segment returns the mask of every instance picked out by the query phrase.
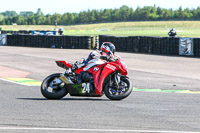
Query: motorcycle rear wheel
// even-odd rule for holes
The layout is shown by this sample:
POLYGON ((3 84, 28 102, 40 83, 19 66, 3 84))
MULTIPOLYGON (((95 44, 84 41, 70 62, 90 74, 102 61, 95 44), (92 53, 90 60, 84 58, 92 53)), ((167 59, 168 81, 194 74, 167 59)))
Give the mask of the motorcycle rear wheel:
POLYGON ((41 88, 41 92, 44 97, 48 99, 60 99, 64 97, 64 96, 68 94, 68 92, 66 88, 64 83, 57 85, 59 86, 53 86, 52 88, 52 85, 49 85, 57 78, 59 78, 60 74, 61 73, 56 73, 51 75, 50 74, 47 78, 46 77, 42 83, 41 88))
POLYGON ((122 84, 120 89, 119 87, 117 90, 112 88, 109 83, 109 82, 107 83, 105 87, 104 92, 107 98, 109 98, 111 100, 121 100, 127 97, 131 94, 132 90, 132 82, 126 77, 121 77, 120 82, 122 84))

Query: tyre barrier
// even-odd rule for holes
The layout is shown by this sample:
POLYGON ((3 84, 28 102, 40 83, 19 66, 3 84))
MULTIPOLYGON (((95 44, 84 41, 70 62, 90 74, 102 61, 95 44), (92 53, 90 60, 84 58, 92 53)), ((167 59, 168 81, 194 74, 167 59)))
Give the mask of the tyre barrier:
POLYGON ((16 30, 18 31, 12 30, 1 30, 1 34, 13 34, 11 35, 16 34, 31 34, 32 32, 33 31, 23 30, 16 30))
POLYGON ((30 34, 35 35, 56 35, 57 34, 56 31, 47 31, 41 30, 43 31, 39 30, 12 30, 6 29, 8 30, 0 30, 1 32, 1 34, 11 34, 9 35, 18 34, 23 34, 21 35, 25 34, 30 35, 30 34))
POLYGON ((13 35, 7 35, 7 45, 10 46, 15 46, 32 47, 49 48, 57 48, 74 49, 91 49, 91 37, 89 36, 57 36, 51 35, 53 36, 47 35, 19 35, 15 34, 13 35))
MULTIPOLYGON (((200 38, 191 38, 169 37, 162 37, 140 36, 133 36, 123 37, 115 36, 103 35, 99 35, 98 40, 95 40, 96 41, 98 41, 100 45, 96 45, 96 47, 100 49, 102 43, 105 42, 111 42, 115 44, 116 48, 116 50, 122 52, 143 53, 159 55, 175 55, 187 56, 200 57, 200 38)), ((6 41, 8 46, 18 46, 31 47, 52 48, 76 49, 90 49, 94 47, 94 38, 90 36, 66 36, 44 35, 24 35, 15 34, 11 35, 7 35, 7 41, 6 41)))
MULTIPOLYGON (((141 36, 136 36, 120 37, 116 36, 100 35, 99 38, 99 44, 100 44, 102 44, 104 42, 112 42, 116 47, 116 51, 124 52, 143 53, 159 55, 178 55, 187 56, 200 57, 200 38, 193 38, 192 40, 194 41, 188 41, 192 38, 171 37, 161 37, 141 36), (184 53, 185 54, 180 54, 180 53, 184 53), (184 41, 181 40, 184 39, 184 41)), ((99 47, 100 50, 101 45, 99 47)))
POLYGON ((199 57, 200 57, 200 38, 193 38, 194 48, 194 56, 199 57))

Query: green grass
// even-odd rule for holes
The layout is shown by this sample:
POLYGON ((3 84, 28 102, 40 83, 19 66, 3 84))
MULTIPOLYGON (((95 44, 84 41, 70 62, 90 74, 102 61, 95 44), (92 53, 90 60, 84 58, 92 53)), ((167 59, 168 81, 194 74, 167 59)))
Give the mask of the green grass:
MULTIPOLYGON (((56 28, 63 27, 65 31, 64 32, 65 35, 105 35, 126 36, 157 36, 166 37, 168 32, 170 28, 175 28, 179 37, 200 37, 200 21, 147 21, 143 22, 124 22, 110 23, 90 24, 79 25, 65 26, 57 26, 56 28)), ((20 26, 20 25, 15 26, 3 25, 2 27, 5 29, 9 29, 30 30, 54 30, 55 26, 43 25, 34 26, 24 25, 20 26)))

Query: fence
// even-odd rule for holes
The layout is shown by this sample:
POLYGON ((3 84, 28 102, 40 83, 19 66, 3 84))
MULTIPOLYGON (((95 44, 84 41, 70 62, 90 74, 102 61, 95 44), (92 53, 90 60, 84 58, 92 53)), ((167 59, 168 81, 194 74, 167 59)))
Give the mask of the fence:
POLYGON ((140 36, 120 37, 114 36, 100 35, 99 38, 99 43, 101 44, 104 42, 112 42, 116 47, 116 51, 127 52, 140 53, 144 53, 162 55, 182 55, 189 56, 200 57, 200 38, 184 38, 174 37, 176 38, 170 37, 154 37, 140 36))

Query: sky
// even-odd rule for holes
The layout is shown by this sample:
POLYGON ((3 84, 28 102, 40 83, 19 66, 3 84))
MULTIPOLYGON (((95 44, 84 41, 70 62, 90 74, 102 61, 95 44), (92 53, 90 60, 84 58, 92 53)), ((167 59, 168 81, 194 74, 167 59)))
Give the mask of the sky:
POLYGON ((155 4, 158 8, 158 6, 162 8, 167 8, 167 9, 171 8, 175 10, 182 6, 182 8, 190 8, 190 9, 199 7, 200 5, 200 0, 0 0, 0 12, 11 11, 15 11, 20 14, 20 11, 32 11, 36 13, 38 8, 42 8, 41 9, 44 14, 52 14, 57 13, 62 14, 68 12, 72 13, 73 12, 79 13, 81 11, 87 11, 88 9, 93 10, 91 9, 96 9, 98 10, 107 8, 108 9, 120 8, 121 6, 126 5, 135 9, 139 6, 140 7, 148 6, 152 6, 155 4))

